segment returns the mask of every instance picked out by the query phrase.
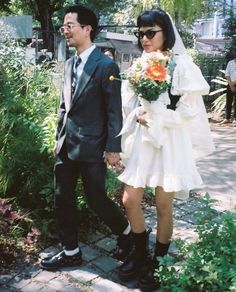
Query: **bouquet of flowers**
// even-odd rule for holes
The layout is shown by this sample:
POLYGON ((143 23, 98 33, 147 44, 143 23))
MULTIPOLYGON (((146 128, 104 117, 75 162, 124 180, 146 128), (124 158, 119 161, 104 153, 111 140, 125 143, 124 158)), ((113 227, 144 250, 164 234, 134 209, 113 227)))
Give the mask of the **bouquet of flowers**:
POLYGON ((169 58, 169 54, 164 54, 159 51, 145 54, 141 57, 137 59, 133 65, 125 72, 122 74, 124 79, 127 79, 130 83, 136 94, 143 98, 149 102, 157 100, 160 94, 166 92, 168 88, 171 79, 169 69, 167 65, 169 58))

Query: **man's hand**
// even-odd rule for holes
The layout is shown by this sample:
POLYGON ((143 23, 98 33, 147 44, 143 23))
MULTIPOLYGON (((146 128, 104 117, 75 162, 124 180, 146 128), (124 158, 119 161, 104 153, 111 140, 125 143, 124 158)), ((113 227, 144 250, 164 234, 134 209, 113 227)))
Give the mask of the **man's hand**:
POLYGON ((229 82, 229 85, 232 92, 236 92, 236 82, 229 82))
POLYGON ((107 163, 112 166, 116 166, 117 162, 118 164, 120 160, 120 154, 115 152, 106 152, 105 150, 104 155, 104 162, 107 163))

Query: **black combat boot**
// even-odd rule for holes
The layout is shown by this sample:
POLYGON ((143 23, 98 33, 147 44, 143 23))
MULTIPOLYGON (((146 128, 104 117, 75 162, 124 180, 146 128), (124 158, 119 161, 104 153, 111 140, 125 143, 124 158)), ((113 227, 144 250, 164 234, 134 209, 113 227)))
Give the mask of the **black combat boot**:
POLYGON ((132 280, 132 279, 138 275, 140 271, 146 264, 148 257, 149 259, 148 239, 150 231, 145 231, 141 233, 133 233, 134 245, 134 249, 124 263, 120 266, 119 271, 119 276, 121 280, 126 281, 132 280))
POLYGON ((121 261, 124 261, 128 256, 132 250, 134 246, 134 242, 131 230, 130 233, 126 235, 124 234, 119 235, 117 239, 117 244, 116 248, 113 253, 113 257, 121 261))
POLYGON ((168 248, 169 250, 170 243, 166 244, 163 244, 157 241, 154 255, 153 259, 149 262, 149 264, 147 268, 142 270, 138 283, 139 288, 144 291, 152 291, 160 287, 160 283, 156 277, 154 277, 155 270, 159 268, 159 263, 157 257, 160 256, 165 256, 168 252, 168 248))

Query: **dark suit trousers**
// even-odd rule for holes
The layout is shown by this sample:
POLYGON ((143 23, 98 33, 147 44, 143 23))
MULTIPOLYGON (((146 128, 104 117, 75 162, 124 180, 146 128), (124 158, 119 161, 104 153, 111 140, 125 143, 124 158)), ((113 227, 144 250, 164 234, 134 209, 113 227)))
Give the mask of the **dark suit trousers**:
POLYGON ((77 230, 78 222, 78 211, 76 207, 76 195, 75 191, 79 175, 81 178, 83 183, 84 191, 88 204, 91 208, 104 222, 112 231, 115 234, 120 234, 124 231, 128 224, 127 220, 116 204, 107 196, 105 188, 106 166, 104 162, 93 163, 77 161, 73 161, 68 158, 64 146, 61 152, 58 156, 55 165, 54 173, 55 177, 55 201, 56 215, 58 222, 60 235, 62 243, 68 250, 75 249, 78 245, 78 228, 77 230))
POLYGON ((235 120, 236 118, 236 92, 232 92, 228 84, 227 88, 226 97, 226 119, 230 120, 229 119, 231 118, 232 107, 233 101, 234 103, 234 114, 233 116, 235 120))

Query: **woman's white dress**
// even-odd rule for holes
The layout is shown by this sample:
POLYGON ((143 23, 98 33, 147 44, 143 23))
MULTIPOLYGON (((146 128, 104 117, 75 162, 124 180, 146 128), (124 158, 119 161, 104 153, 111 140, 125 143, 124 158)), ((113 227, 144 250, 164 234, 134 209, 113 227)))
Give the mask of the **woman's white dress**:
POLYGON ((195 189, 202 186, 202 180, 196 166, 195 159, 202 157, 210 153, 215 149, 212 140, 207 116, 202 96, 209 93, 209 86, 203 77, 201 71, 193 62, 190 56, 186 54, 173 57, 176 64, 173 74, 171 90, 172 94, 181 96, 175 111, 167 108, 170 103, 168 93, 161 94, 157 100, 151 103, 135 95, 127 80, 122 85, 122 96, 124 123, 121 133, 122 137, 122 160, 125 166, 124 172, 119 175, 118 179, 123 182, 136 188, 148 186, 152 187, 161 186, 167 192, 195 189), (148 128, 141 125, 136 122, 138 115, 144 111, 148 113, 148 128))

